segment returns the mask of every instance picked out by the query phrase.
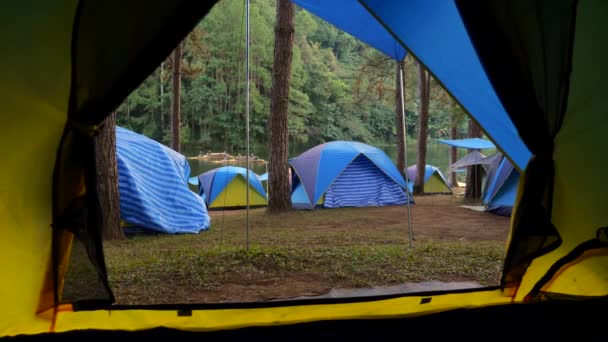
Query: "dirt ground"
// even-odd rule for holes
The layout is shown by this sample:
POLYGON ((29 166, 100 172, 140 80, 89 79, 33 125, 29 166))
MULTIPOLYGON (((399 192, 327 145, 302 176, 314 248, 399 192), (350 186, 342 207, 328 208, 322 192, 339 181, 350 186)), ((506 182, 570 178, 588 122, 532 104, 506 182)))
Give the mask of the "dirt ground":
POLYGON ((432 281, 474 281, 487 285, 496 285, 501 270, 504 247, 509 227, 509 218, 463 208, 461 199, 456 196, 420 196, 411 208, 414 248, 408 250, 407 206, 363 208, 325 209, 310 211, 299 211, 270 215, 265 213, 265 209, 250 210, 250 252, 245 252, 245 210, 211 211, 212 228, 198 235, 140 237, 109 243, 106 248, 109 272, 118 304, 206 303, 217 302, 242 302, 261 301, 322 294, 333 288, 351 288, 394 285, 405 282, 432 281))

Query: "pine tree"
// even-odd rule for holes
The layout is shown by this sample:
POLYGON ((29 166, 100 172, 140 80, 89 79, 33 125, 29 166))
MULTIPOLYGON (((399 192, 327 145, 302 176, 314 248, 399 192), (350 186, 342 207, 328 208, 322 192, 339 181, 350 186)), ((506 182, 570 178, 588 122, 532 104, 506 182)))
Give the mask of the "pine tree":
POLYGON ((126 239, 124 232, 120 224, 120 201, 118 187, 118 176, 116 156, 116 115, 113 113, 104 120, 100 133, 95 138, 95 145, 97 177, 97 191, 99 196, 101 209, 103 214, 103 237, 107 240, 126 239))

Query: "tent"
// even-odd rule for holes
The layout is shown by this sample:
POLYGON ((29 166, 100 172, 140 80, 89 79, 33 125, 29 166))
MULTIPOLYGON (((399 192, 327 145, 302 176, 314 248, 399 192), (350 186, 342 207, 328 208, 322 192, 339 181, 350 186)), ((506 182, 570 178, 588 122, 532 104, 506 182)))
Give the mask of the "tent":
MULTIPOLYGON (((440 170, 436 167, 432 165, 425 165, 424 182, 424 193, 431 194, 451 194, 452 190, 449 183, 445 177, 440 170)), ((407 170, 408 177, 410 181, 408 185, 411 193, 413 191, 413 187, 417 177, 417 165, 411 165, 407 170)))
POLYGON ((292 172, 292 203, 295 208, 304 208, 311 209, 317 206, 328 208, 378 206, 406 204, 408 196, 405 191, 405 181, 388 156, 381 150, 375 147, 358 142, 348 141, 334 141, 318 145, 304 152, 297 157, 290 160, 292 172))
POLYGON ((515 169, 507 158, 499 154, 502 157, 498 165, 489 172, 484 191, 482 202, 485 206, 485 210, 492 213, 503 216, 510 216, 512 213, 512 209, 515 202, 519 180, 519 172, 515 169))
POLYGON ((350 336, 369 339, 392 334, 420 339, 461 338, 485 340, 494 339, 486 331, 496 331, 502 339, 554 340, 569 335, 582 340, 605 340, 602 314, 608 302, 607 211, 604 207, 608 184, 605 180, 608 119, 605 77, 608 73, 608 49, 597 41, 608 35, 608 3, 602 0, 558 1, 524 0, 471 1, 467 0, 402 0, 318 1, 319 8, 331 12, 364 34, 374 25, 385 28, 394 41, 413 54, 454 97, 522 174, 513 210, 505 260, 499 286, 480 289, 405 294, 375 297, 202 305, 116 306, 106 269, 101 232, 103 214, 99 209, 96 189, 94 136, 99 132, 104 118, 171 53, 215 2, 211 1, 163 1, 150 6, 146 1, 102 1, 71 1, 5 2, 0 13, 0 37, 7 48, 0 58, 2 122, 0 126, 3 166, 0 170, 0 254, 4 276, 1 286, 0 336, 49 334, 51 338, 106 338, 111 340, 156 337, 185 340, 202 338, 265 339, 273 333, 285 338, 317 339, 350 336), (362 9, 368 12, 367 21, 348 21, 362 9), (38 159, 38 167, 31 166, 31 157, 38 159), (585 165, 584 178, 579 165, 585 165))
POLYGON ((449 171, 452 172, 464 169, 469 166, 481 164, 485 165, 481 162, 487 157, 477 150, 473 150, 465 155, 464 157, 453 163, 449 167, 449 171))
MULTIPOLYGON (((217 209, 235 209, 247 207, 247 169, 242 167, 229 166, 225 166, 210 170, 199 175, 197 184, 199 188, 199 195, 204 198, 205 202, 210 210, 217 209)), ((267 205, 267 197, 263 186, 257 175, 253 172, 249 170, 249 207, 259 207, 267 205)))
MULTIPOLYGON (((483 149, 494 149, 495 145, 490 141, 479 138, 466 138, 464 139, 455 139, 451 140, 443 139, 437 139, 438 142, 452 147, 461 148, 465 148, 469 150, 469 153, 459 160, 451 164, 449 167, 450 172, 462 171, 469 166, 479 165, 483 168, 475 168, 471 169, 473 180, 478 179, 483 183, 487 175, 488 169, 487 164, 481 161, 486 157, 478 150, 483 149)), ((481 191, 484 192, 483 185, 481 191)), ((473 183, 477 183, 475 180, 473 183)))
POLYGON ((116 127, 116 152, 118 176, 118 185, 120 201, 120 215, 127 232, 143 230, 170 234, 185 233, 197 233, 210 227, 210 219, 204 201, 188 188, 187 182, 190 172, 189 164, 184 156, 165 146, 151 139, 121 127, 116 127))

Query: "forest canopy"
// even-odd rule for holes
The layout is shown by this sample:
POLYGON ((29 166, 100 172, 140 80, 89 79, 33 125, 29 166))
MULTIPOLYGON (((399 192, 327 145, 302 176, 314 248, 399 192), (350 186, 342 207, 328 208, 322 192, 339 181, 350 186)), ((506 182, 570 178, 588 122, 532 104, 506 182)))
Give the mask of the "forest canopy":
MULTIPOLYGON (((396 140, 395 110, 396 62, 356 39, 309 13, 296 7, 294 44, 289 113, 289 143, 309 146, 332 140, 355 140, 372 144, 394 144, 396 140)), ((244 2, 237 0, 221 0, 187 37, 183 43, 181 94, 181 142, 183 151, 220 150, 236 153, 245 150, 245 21, 244 2)), ((250 8, 250 107, 251 144, 255 148, 267 145, 267 122, 269 114, 276 0, 252 0, 250 8)), ((143 134, 168 145, 171 132, 171 55, 116 109, 117 124, 143 134)), ((433 78, 430 89, 429 138, 449 138, 451 124, 450 116, 454 114, 460 135, 466 134, 466 121, 462 110, 433 78)), ((408 136, 416 136, 419 97, 418 92, 418 65, 409 55, 405 60, 406 106, 408 136)))

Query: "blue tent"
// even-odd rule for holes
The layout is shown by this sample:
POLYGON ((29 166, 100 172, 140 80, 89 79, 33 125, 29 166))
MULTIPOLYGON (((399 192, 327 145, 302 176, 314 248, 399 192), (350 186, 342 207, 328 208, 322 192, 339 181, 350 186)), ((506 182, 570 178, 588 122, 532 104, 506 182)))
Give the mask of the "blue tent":
POLYGON ((523 142, 497 96, 479 60, 456 7, 453 1, 439 0, 360 0, 334 0, 330 1, 312 0, 291 0, 296 4, 382 52, 396 60, 401 60, 405 54, 395 53, 397 45, 405 47, 415 56, 470 114, 498 147, 508 155, 519 169, 525 168, 531 156, 530 152, 523 142))
POLYGON ((197 233, 210 227, 210 219, 205 205, 201 198, 190 190, 187 183, 190 171, 189 164, 184 156, 169 148, 151 139, 121 127, 116 127, 116 141, 120 204, 120 213, 121 219, 126 226, 125 231, 141 230, 172 234, 183 233, 197 233))
POLYGON ((362 143, 349 141, 335 141, 316 146, 289 161, 292 168, 292 205, 297 208, 313 208, 318 205, 328 208, 343 207, 356 207, 407 204, 406 184, 402 176, 390 159, 382 150, 362 143))
POLYGON ((517 192, 519 180, 519 173, 507 158, 503 157, 497 167, 489 172, 486 188, 482 198, 482 201, 485 206, 485 210, 492 213, 503 216, 509 216, 511 215, 517 192))

